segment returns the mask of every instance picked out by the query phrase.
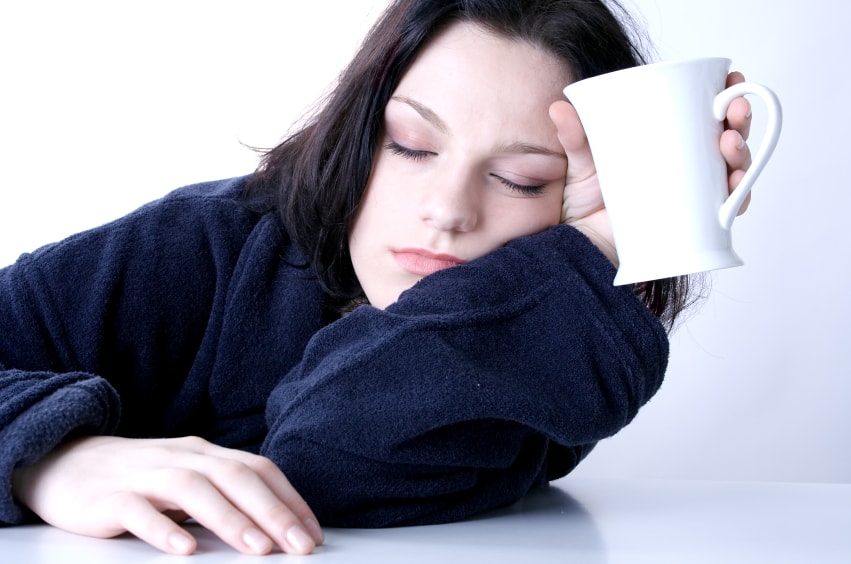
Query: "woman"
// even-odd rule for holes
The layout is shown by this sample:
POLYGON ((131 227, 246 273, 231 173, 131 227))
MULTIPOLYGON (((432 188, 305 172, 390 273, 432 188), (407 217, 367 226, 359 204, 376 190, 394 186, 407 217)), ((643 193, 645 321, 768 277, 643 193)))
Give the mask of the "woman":
MULTIPOLYGON (((379 526, 450 521, 513 502, 534 487, 566 474, 603 438, 625 426, 660 386, 668 354, 665 331, 687 300, 685 280, 658 281, 633 289, 612 286, 616 257, 582 125, 560 91, 572 80, 641 63, 639 51, 603 3, 569 0, 423 0, 392 2, 314 120, 271 152, 253 176, 186 187, 113 223, 40 250, 0 272, 0 475, 7 477, 0 498, 0 522, 21 523, 30 511, 55 526, 98 537, 128 531, 168 553, 191 554, 196 541, 176 523, 192 516, 242 553, 266 554, 277 545, 289 553, 308 553, 323 541, 318 521, 343 526, 379 526)), ((747 102, 732 105, 722 146, 733 186, 747 164, 747 102)))

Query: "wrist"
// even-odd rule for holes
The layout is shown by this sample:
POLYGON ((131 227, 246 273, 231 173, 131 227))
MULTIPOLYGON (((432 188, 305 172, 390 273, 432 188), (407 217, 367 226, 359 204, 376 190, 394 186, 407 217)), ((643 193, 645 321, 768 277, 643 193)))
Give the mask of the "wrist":
POLYGON ((575 223, 571 225, 588 238, 594 246, 603 253, 616 268, 619 266, 619 262, 617 252, 615 247, 611 240, 595 229, 584 223, 575 223))

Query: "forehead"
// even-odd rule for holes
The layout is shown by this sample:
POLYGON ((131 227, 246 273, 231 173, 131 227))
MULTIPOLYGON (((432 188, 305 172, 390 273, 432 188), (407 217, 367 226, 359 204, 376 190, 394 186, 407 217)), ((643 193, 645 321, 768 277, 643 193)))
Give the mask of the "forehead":
POLYGON ((440 32, 425 45, 406 74, 442 69, 448 72, 461 69, 474 72, 468 77, 473 80, 491 75, 501 76, 506 79, 513 78, 532 85, 547 85, 561 91, 570 80, 570 70, 567 64, 548 51, 523 39, 509 38, 469 22, 455 22, 440 32))
POLYGON ((474 117, 502 121, 514 118, 528 120, 532 114, 538 119, 547 119, 547 109, 552 102, 563 98, 562 90, 571 80, 568 65, 548 52, 524 40, 510 39, 468 22, 457 22, 446 28, 426 45, 401 80, 394 94, 418 100, 443 117, 467 113, 474 117))

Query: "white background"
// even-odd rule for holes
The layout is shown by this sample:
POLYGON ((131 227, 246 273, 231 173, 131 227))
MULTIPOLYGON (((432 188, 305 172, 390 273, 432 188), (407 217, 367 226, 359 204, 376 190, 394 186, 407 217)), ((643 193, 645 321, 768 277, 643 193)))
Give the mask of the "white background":
MULTIPOLYGON (((671 364, 664 387, 631 426, 603 444, 576 470, 577 475, 708 479, 851 482, 851 293, 844 288, 851 263, 848 234, 851 176, 847 165, 851 114, 847 108, 851 85, 846 58, 851 49, 846 27, 851 8, 838 1, 746 0, 630 0, 645 21, 662 59, 725 55, 751 80, 773 87, 784 106, 784 131, 774 157, 756 185, 752 208, 733 226, 735 245, 747 266, 712 274, 712 296, 674 336, 671 364)), ((52 2, 33 1, 0 3, 0 264, 12 263, 19 253, 114 218, 183 184, 251 172, 257 155, 245 146, 271 147, 333 81, 384 2, 380 0, 351 0, 304 2, 245 0, 238 2, 157 0, 131 4, 101 1, 52 2)), ((760 106, 755 102, 754 145, 760 133, 760 106)))

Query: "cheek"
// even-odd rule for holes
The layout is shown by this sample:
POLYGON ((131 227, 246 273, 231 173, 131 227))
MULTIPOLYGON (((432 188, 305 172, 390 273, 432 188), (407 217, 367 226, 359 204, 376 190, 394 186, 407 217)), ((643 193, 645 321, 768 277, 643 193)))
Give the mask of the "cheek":
POLYGON ((539 198, 517 202, 510 205, 495 222, 498 227, 504 230, 503 237, 507 240, 540 232, 560 222, 562 199, 560 190, 547 193, 539 198))
POLYGON ((400 218, 404 217, 405 213, 404 207, 410 198, 406 198, 404 186, 400 186, 398 181, 393 180, 398 177, 391 172, 388 164, 377 158, 368 183, 358 207, 355 217, 349 232, 349 246, 353 253, 363 254, 371 252, 376 245, 386 244, 387 235, 397 229, 400 218))
POLYGON ((349 248, 356 271, 358 270, 358 262, 364 260, 373 254, 374 248, 380 241, 380 234, 378 228, 381 223, 382 212, 377 206, 377 200, 373 197, 374 191, 369 186, 365 192, 349 232, 349 248))
POLYGON ((351 227, 349 236, 353 239, 363 239, 365 234, 371 230, 370 228, 375 222, 374 217, 382 215, 381 204, 383 200, 381 183, 379 180, 380 176, 378 172, 382 166, 377 157, 368 182, 357 208, 356 215, 351 227))
POLYGON ((563 197, 563 190, 561 187, 549 193, 539 201, 535 209, 532 213, 533 219, 537 224, 540 230, 559 224, 561 220, 563 197))
POLYGON ((405 175, 394 169, 394 163, 380 154, 376 159, 360 207, 364 215, 373 216, 382 216, 387 221, 392 220, 396 214, 402 211, 406 203, 410 201, 410 194, 403 182, 405 175))

